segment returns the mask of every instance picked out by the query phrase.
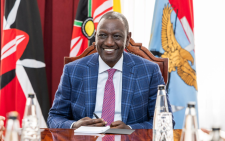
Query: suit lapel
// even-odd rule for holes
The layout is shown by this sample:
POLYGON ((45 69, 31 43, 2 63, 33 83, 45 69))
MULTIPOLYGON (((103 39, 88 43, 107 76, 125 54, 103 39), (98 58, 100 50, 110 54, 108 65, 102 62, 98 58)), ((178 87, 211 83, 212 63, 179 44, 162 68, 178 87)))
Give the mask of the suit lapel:
POLYGON ((98 55, 99 57, 98 53, 95 53, 91 59, 87 62, 88 70, 86 76, 86 84, 84 89, 86 90, 85 95, 85 101, 86 115, 87 117, 91 117, 92 118, 95 107, 96 99, 97 84, 98 78, 98 72, 99 66, 98 55))
POLYGON ((133 65, 134 67, 135 63, 131 57, 128 53, 124 52, 123 70, 122 79, 122 103, 121 107, 122 121, 126 124, 128 116, 129 108, 130 110, 131 101, 133 96, 134 82, 134 70, 133 65))

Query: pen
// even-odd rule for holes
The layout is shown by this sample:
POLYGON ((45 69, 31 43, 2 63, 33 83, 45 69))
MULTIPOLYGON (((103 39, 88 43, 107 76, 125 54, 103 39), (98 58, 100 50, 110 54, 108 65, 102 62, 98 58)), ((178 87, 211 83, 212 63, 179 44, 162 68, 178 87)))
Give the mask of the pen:
POLYGON ((100 119, 99 118, 93 111, 93 113, 96 118, 96 119, 100 119))
MULTIPOLYGON (((93 113, 96 118, 96 119, 100 119, 99 118, 93 111, 93 113)), ((106 121, 104 126, 106 126, 107 122, 106 121)))

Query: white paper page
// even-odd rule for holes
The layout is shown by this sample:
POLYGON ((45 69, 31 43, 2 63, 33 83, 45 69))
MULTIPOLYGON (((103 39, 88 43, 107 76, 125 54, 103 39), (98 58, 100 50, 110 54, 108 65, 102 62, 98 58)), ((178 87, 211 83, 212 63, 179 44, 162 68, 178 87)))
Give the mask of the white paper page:
POLYGON ((86 126, 82 126, 77 129, 73 131, 76 133, 93 133, 91 134, 96 133, 103 133, 107 130, 110 129, 110 126, 102 127, 94 127, 86 126))

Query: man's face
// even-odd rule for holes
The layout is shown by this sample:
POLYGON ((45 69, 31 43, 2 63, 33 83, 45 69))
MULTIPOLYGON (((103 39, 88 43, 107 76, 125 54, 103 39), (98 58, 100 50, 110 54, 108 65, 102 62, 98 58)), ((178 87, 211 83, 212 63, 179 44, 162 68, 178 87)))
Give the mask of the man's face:
POLYGON ((96 42, 97 50, 100 56, 105 63, 111 67, 113 67, 118 61, 121 57, 125 46, 128 45, 129 40, 130 38, 130 34, 127 35, 127 33, 126 29, 124 25, 120 19, 102 19, 99 24, 97 29, 96 38, 96 42))

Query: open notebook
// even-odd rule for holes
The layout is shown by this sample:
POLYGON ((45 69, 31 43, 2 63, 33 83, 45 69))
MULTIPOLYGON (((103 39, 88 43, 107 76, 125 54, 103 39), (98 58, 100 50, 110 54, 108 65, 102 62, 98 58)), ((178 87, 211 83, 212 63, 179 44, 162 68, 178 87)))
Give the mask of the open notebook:
POLYGON ((110 129, 110 126, 102 127, 94 127, 86 126, 82 126, 80 127, 73 132, 78 133, 94 133, 92 134, 99 133, 103 133, 107 130, 110 129))
POLYGON ((86 126, 82 126, 77 129, 73 131, 76 133, 80 133, 91 134, 97 134, 101 133, 106 134, 104 133, 117 134, 130 134, 134 132, 136 130, 126 129, 110 129, 110 126, 102 127, 94 127, 86 126))

